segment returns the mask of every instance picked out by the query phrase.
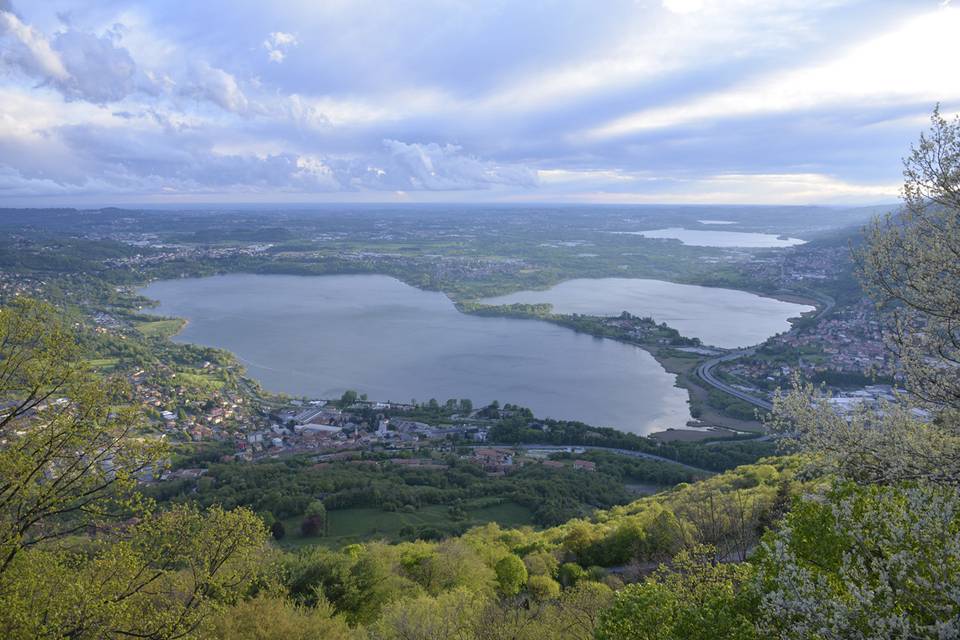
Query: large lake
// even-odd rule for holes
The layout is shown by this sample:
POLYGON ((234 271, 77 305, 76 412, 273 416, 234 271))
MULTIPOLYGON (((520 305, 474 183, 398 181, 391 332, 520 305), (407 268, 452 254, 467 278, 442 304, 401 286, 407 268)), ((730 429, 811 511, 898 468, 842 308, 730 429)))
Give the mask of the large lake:
POLYGON ((650 316, 659 322, 665 322, 687 337, 697 337, 707 344, 730 348, 757 344, 771 336, 790 329, 788 318, 797 317, 815 307, 786 302, 737 290, 678 284, 658 280, 614 278, 568 280, 544 291, 525 291, 483 300, 487 304, 536 303, 551 303, 556 313, 611 316, 626 311, 638 316, 650 316))
POLYGON ((644 350, 609 340, 598 339, 541 321, 469 316, 458 312, 445 294, 418 290, 389 277, 368 275, 311 277, 245 274, 153 282, 141 292, 161 304, 153 312, 190 320, 176 340, 229 349, 268 390, 312 397, 337 397, 349 387, 368 394, 371 399, 401 401, 470 397, 477 406, 495 399, 530 407, 538 416, 580 420, 591 424, 642 433, 684 425, 690 419, 685 391, 674 386, 675 380, 644 350))
MULTIPOLYGON (((780 248, 793 246, 806 243, 802 239, 786 237, 766 233, 702 230, 693 230, 681 228, 666 228, 656 230, 629 232, 615 232, 626 235, 635 235, 655 239, 677 239, 684 245, 725 248, 780 248)), ((699 221, 705 224, 733 224, 726 221, 699 221)))

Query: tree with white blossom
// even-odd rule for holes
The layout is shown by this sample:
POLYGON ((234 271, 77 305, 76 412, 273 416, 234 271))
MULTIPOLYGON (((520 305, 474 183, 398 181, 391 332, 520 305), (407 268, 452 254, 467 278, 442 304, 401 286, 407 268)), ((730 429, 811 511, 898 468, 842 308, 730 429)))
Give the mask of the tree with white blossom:
POLYGON ((757 588, 762 597, 760 626, 767 636, 789 639, 894 638, 960 638, 960 336, 960 119, 947 120, 935 109, 931 127, 905 161, 904 209, 869 226, 865 248, 857 253, 862 282, 886 313, 888 345, 897 355, 908 389, 896 404, 860 408, 845 415, 837 414, 826 395, 804 384, 777 398, 771 428, 806 456, 823 479, 820 490, 798 500, 777 531, 767 535, 754 560, 758 570, 757 588))

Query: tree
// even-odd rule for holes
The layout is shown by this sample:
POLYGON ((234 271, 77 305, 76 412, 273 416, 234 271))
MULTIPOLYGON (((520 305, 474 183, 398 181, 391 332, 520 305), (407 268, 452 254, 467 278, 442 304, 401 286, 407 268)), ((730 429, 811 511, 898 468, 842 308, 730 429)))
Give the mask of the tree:
POLYGON ((572 562, 562 564, 558 571, 558 580, 560 584, 567 588, 574 586, 577 582, 586 577, 586 571, 579 565, 572 562))
POLYGON ((262 594, 252 599, 242 601, 220 612, 205 625, 203 637, 227 640, 348 640, 358 637, 343 620, 335 615, 330 603, 322 602, 313 607, 304 607, 287 598, 262 594))
POLYGON ((274 539, 278 541, 283 539, 285 537, 286 533, 285 527, 282 521, 276 520, 270 527, 271 534, 274 539))
POLYGON ((921 481, 960 485, 960 119, 946 121, 936 108, 931 119, 932 125, 904 161, 903 211, 879 220, 868 228, 866 247, 857 254, 861 280, 889 316, 887 338, 906 374, 910 394, 895 406, 875 411, 865 407, 849 417, 837 416, 814 390, 804 386, 777 400, 773 429, 795 441, 800 449, 816 454, 823 465, 859 482, 921 481), (932 420, 919 419, 911 407, 918 404, 931 413, 932 420))
POLYGON ((607 585, 596 582, 585 581, 578 583, 575 587, 565 590, 555 604, 550 616, 556 619, 555 625, 562 631, 562 637, 571 639, 592 640, 595 636, 602 613, 612 606, 614 598, 614 593, 607 585))
POLYGON ((776 398, 773 418, 767 427, 780 434, 794 449, 812 454, 817 467, 861 483, 895 483, 901 481, 922 481, 960 486, 960 433, 956 433, 952 420, 932 421, 919 419, 907 402, 877 409, 864 405, 845 415, 837 413, 824 394, 810 386, 799 385, 790 393, 776 398))
POLYGON ((315 500, 308 505, 301 526, 302 535, 307 536, 313 536, 318 535, 321 531, 326 532, 327 520, 326 508, 321 501, 315 500))
POLYGON ((528 575, 526 567, 521 559, 511 553, 498 560, 495 566, 495 569, 499 591, 505 595, 510 596, 518 594, 527 581, 528 575))
POLYGON ((23 549, 136 514, 137 508, 134 491, 137 475, 157 466, 165 450, 162 445, 129 438, 140 422, 135 408, 113 409, 114 404, 129 402, 128 390, 122 382, 101 380, 85 367, 75 338, 63 325, 53 307, 28 299, 17 299, 8 307, 0 310, 0 399, 11 404, 0 413, 0 544, 0 575, 23 549))
POLYGON ((560 595, 561 589, 560 584, 546 575, 532 575, 528 578, 527 587, 528 591, 535 599, 544 600, 555 599, 560 595))
MULTIPOLYGON (((267 529, 271 529, 277 519, 271 511, 262 511, 257 513, 267 529)), ((212 478, 201 478, 204 480, 209 480, 209 482, 203 484, 204 489, 200 489, 201 486, 198 480, 197 484, 198 492, 202 492, 212 490, 214 483, 212 478)))
POLYGON ((558 561, 554 555, 545 551, 528 553, 523 560, 530 576, 539 575, 550 577, 554 575, 559 565, 558 561))
POLYGON ((960 636, 960 536, 960 503, 953 488, 932 485, 862 486, 847 481, 834 487, 824 498, 801 500, 787 516, 783 527, 765 538, 756 560, 761 585, 765 627, 770 635, 786 639, 821 638, 828 640, 847 638, 943 638, 960 636))
POLYGON ((759 637, 754 621, 758 617, 755 598, 748 587, 752 572, 750 565, 718 563, 715 558, 716 551, 708 547, 699 546, 679 553, 670 566, 664 566, 644 582, 627 586, 617 593, 612 607, 601 615, 596 634, 597 640, 735 640, 751 640, 759 637))
POLYGON ((136 476, 157 469, 164 447, 129 437, 140 421, 135 408, 115 408, 129 402, 124 385, 97 377, 85 367, 78 341, 51 306, 20 298, 0 311, 0 398, 5 408, 0 417, 0 611, 0 638, 68 637, 77 638, 147 637, 161 639, 191 636, 214 607, 244 591, 255 577, 265 536, 263 522, 247 509, 230 512, 215 508, 203 513, 192 507, 177 507, 163 513, 152 513, 149 503, 135 492, 136 476), (67 535, 82 536, 83 548, 63 547, 57 541, 67 535))
POLYGON ((474 638, 483 604, 483 599, 473 592, 461 587, 435 597, 426 595, 411 599, 403 599, 392 602, 385 606, 381 617, 371 632, 371 637, 378 640, 470 640, 474 638))
POLYGON ((380 616, 384 607, 397 600, 422 595, 423 591, 415 582, 394 572, 392 562, 393 556, 386 544, 376 544, 361 545, 356 551, 358 557, 343 577, 343 595, 337 603, 338 607, 346 612, 348 622, 368 624, 375 622, 380 616))
POLYGON ((87 555, 80 557, 68 549, 53 546, 28 549, 16 556, 0 580, 0 605, 5 613, 0 619, 0 637, 13 639, 47 637, 98 638, 178 638, 192 636, 212 611, 222 603, 243 593, 256 577, 265 536, 262 521, 248 510, 225 511, 215 508, 203 513, 194 507, 180 507, 146 518, 126 531, 123 537, 95 541, 87 555))
POLYGON ((893 320, 889 325, 890 342, 906 374, 910 390, 914 397, 937 409, 960 407, 960 247, 960 117, 948 122, 936 108, 931 118, 931 130, 923 135, 904 162, 903 210, 897 215, 888 215, 870 226, 866 248, 857 255, 863 281, 878 302, 888 310, 893 320))
POLYGON ((346 390, 342 395, 340 399, 339 403, 341 407, 347 407, 352 405, 356 403, 358 399, 358 393, 354 390, 346 390))
POLYGON ((957 534, 960 524, 960 280, 960 119, 948 123, 935 109, 931 127, 905 161, 904 210, 870 226, 867 245, 858 255, 861 278, 889 316, 887 338, 906 374, 908 393, 891 406, 863 406, 846 416, 836 414, 824 394, 802 384, 776 401, 772 427, 801 451, 815 468, 832 474, 820 494, 797 500, 779 532, 767 534, 758 559, 766 628, 782 638, 915 637, 955 637, 960 634, 960 592, 960 549, 957 534), (918 417, 917 407, 925 410, 926 419, 918 417))

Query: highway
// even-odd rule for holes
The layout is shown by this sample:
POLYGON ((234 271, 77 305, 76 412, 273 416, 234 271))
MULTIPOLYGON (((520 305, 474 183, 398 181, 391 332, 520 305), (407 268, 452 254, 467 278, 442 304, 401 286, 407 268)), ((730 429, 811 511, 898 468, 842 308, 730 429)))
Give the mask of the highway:
MULTIPOLYGON (((729 352, 717 357, 708 360, 699 365, 696 370, 696 374, 701 380, 717 389, 766 411, 770 411, 774 408, 771 403, 766 400, 752 395, 725 383, 714 376, 712 371, 719 363, 734 360, 747 355, 752 355, 758 347, 754 346, 729 352)), ((833 309, 836 303, 834 299, 827 296, 817 295, 816 298, 823 306, 815 316, 819 318, 828 313, 833 309)))

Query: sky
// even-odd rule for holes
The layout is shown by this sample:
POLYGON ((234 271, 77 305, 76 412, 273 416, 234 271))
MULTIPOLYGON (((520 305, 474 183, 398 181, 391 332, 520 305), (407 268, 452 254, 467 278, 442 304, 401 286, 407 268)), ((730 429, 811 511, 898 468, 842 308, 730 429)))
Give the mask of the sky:
POLYGON ((950 117, 960 111, 960 8, 947 0, 288 0, 257 1, 0 0, 0 206, 231 203, 412 202, 773 204, 867 204, 893 202, 899 193, 903 157, 927 125, 935 103, 950 117))

